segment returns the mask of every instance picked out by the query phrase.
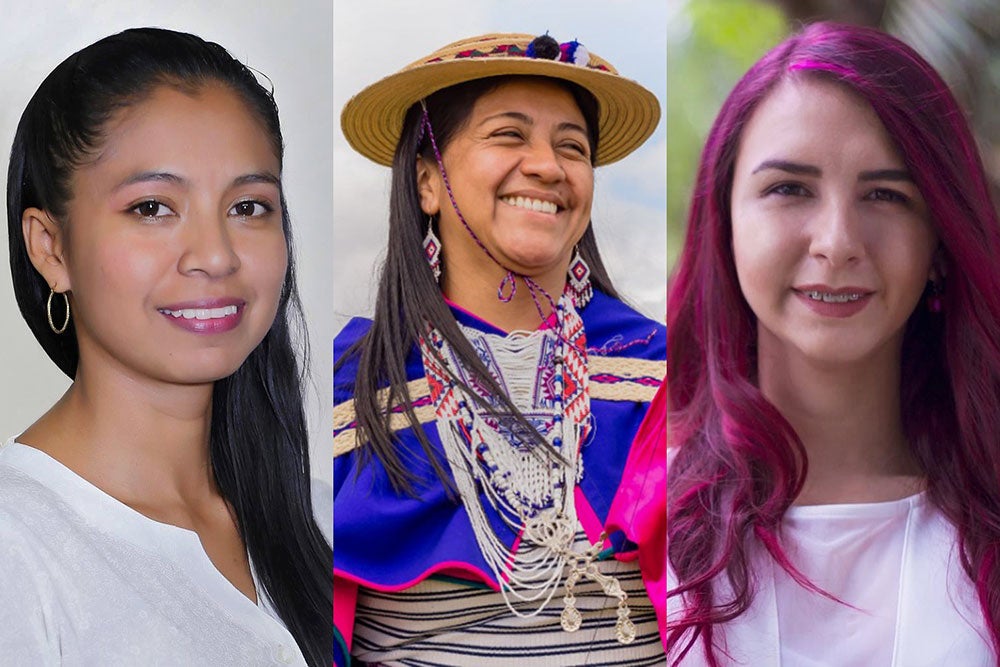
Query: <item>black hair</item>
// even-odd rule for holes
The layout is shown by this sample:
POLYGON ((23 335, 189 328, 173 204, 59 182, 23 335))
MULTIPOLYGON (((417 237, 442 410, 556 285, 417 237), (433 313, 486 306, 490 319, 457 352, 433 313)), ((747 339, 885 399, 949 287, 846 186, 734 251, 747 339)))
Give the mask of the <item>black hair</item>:
MULTIPOLYGON (((377 293, 376 308, 371 329, 334 364, 337 369, 355 354, 359 360, 353 393, 361 464, 368 465, 373 457, 380 462, 395 490, 411 492, 414 476, 404 464, 390 421, 392 405, 400 407, 439 479, 449 490, 453 487, 416 416, 407 387, 405 359, 430 325, 440 333, 473 377, 500 402, 500 409, 481 401, 480 405, 499 419, 516 420, 519 430, 553 456, 546 442, 512 404, 474 352, 444 300, 421 248, 426 223, 417 188, 415 165, 418 156, 435 160, 428 136, 421 131, 422 111, 419 102, 408 109, 393 160, 388 244, 377 293)), ((478 79, 448 87, 427 97, 425 101, 437 143, 442 155, 457 132, 463 128, 477 100, 506 82, 534 77, 500 76, 478 79)), ((586 122, 592 160, 598 153, 598 104, 592 93, 574 83, 552 78, 543 78, 570 91, 586 122)), ((617 297, 599 254, 592 227, 589 223, 577 247, 590 269, 593 288, 617 297)), ((449 369, 452 379, 462 387, 466 384, 449 369)), ((476 400, 477 392, 468 392, 476 400)))
MULTIPOLYGON (((333 637, 330 616, 332 604, 331 549, 315 521, 311 499, 307 433, 302 394, 303 375, 296 354, 296 340, 305 363, 307 347, 302 336, 303 318, 296 288, 291 234, 286 202, 281 196, 282 223, 288 248, 288 263, 275 320, 265 337, 233 375, 214 383, 209 457, 220 493, 234 508, 236 524, 253 563, 257 579, 311 665, 329 665, 333 637)), ((73 326, 60 336, 49 328, 45 310, 49 287, 30 262, 22 230, 22 213, 30 206, 45 210, 60 224, 66 224, 72 173, 101 147, 105 126, 115 113, 141 101, 163 84, 193 95, 206 84, 220 83, 239 96, 265 129, 281 164, 284 149, 277 108, 271 93, 261 86, 254 74, 219 45, 189 34, 154 28, 131 29, 103 39, 70 56, 51 72, 30 100, 20 120, 13 143, 8 174, 7 203, 11 271, 16 299, 24 319, 47 354, 70 379, 76 376, 79 352, 73 326)))

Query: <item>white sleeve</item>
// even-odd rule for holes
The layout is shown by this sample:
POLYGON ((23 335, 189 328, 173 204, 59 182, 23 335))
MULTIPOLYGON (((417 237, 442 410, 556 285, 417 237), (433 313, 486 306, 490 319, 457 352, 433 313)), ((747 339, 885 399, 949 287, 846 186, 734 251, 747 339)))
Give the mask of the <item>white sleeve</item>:
POLYGON ((20 665, 57 666, 61 664, 58 630, 54 621, 52 592, 46 575, 39 563, 41 556, 33 551, 24 536, 2 525, 6 520, 0 516, 0 654, 3 664, 20 665))

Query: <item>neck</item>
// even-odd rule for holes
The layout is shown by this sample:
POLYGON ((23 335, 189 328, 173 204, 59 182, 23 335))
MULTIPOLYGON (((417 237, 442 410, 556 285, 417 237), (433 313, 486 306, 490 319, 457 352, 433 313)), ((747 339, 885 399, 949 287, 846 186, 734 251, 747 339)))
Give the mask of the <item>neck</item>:
POLYGON ((134 507, 191 504, 217 494, 209 457, 212 384, 183 385, 139 379, 116 363, 89 364, 82 358, 74 383, 55 406, 18 439, 23 442, 41 449, 110 495, 134 507))
POLYGON ((758 368, 761 390, 789 422, 801 439, 808 458, 808 474, 797 504, 818 504, 842 502, 873 502, 903 497, 919 490, 919 470, 910 450, 904 433, 900 408, 901 356, 898 344, 889 345, 875 356, 856 363, 815 364, 797 354, 769 349, 763 336, 759 351, 758 368))
MULTIPOLYGON (((534 296, 523 278, 515 277, 516 290, 510 301, 504 302, 498 298, 497 291, 507 272, 484 256, 484 261, 493 265, 491 270, 463 271, 445 271, 442 277, 442 290, 445 296, 455 304, 507 332, 518 330, 534 331, 552 311, 552 305, 541 290, 548 293, 554 303, 559 300, 565 287, 567 271, 554 271, 530 278, 537 284, 534 296)), ((504 287, 504 295, 509 294, 511 288, 509 282, 504 287)))

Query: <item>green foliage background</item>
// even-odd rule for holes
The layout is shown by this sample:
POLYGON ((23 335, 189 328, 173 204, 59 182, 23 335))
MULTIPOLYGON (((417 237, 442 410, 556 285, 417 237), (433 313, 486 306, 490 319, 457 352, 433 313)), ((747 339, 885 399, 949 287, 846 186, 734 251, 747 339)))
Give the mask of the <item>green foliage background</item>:
POLYGON ((771 47, 783 39, 787 32, 784 15, 778 8, 753 0, 686 0, 674 15, 668 28, 667 103, 667 183, 668 271, 672 270, 681 246, 694 177, 705 138, 725 97, 745 71, 771 47))

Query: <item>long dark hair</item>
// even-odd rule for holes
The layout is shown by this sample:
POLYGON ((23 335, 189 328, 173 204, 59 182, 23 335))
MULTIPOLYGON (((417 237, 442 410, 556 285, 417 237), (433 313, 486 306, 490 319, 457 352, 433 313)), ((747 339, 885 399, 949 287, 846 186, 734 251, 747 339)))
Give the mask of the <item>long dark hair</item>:
MULTIPOLYGON (((417 103, 408 110, 393 160, 387 254, 381 272, 372 328, 335 363, 338 369, 351 355, 358 355, 358 368, 355 381, 354 400, 359 452, 363 466, 375 458, 381 463, 396 491, 411 491, 414 477, 401 460, 396 437, 390 425, 391 407, 399 405, 441 482, 450 488, 450 481, 416 417, 407 388, 406 357, 431 325, 436 329, 458 355, 466 369, 502 403, 496 417, 517 420, 521 431, 542 445, 544 441, 517 410, 490 375, 461 332, 437 285, 423 252, 422 241, 426 231, 426 217, 420 205, 415 168, 417 156, 435 160, 429 139, 421 130, 422 109, 417 103), (385 387, 389 389, 384 395, 378 393, 385 387)), ((443 154, 458 131, 463 128, 478 98, 517 77, 502 76, 474 80, 443 89, 425 99, 438 147, 443 154)), ((575 84, 554 79, 544 79, 566 88, 573 96, 586 121, 592 157, 598 153, 598 105, 592 94, 575 84)), ((617 297, 599 254, 591 223, 577 246, 583 258, 590 265, 593 288, 617 297)), ((459 377, 451 378, 464 386, 459 377)))
POLYGON ((821 592, 794 569, 779 541, 780 522, 805 482, 808 462, 802 442, 789 423, 756 385, 756 318, 741 293, 732 252, 730 202, 734 168, 741 134, 756 108, 780 82, 793 77, 816 77, 837 83, 868 102, 891 137, 926 202, 948 268, 941 314, 917 307, 906 325, 902 350, 901 413, 906 436, 926 478, 928 498, 956 528, 958 562, 974 584, 992 647, 1000 651, 1000 344, 1000 273, 1000 221, 991 201, 984 170, 965 117, 943 80, 915 51, 890 35, 863 28, 818 22, 774 48, 747 72, 727 98, 711 131, 700 163, 685 242, 668 298, 669 433, 676 450, 668 476, 667 556, 679 583, 666 596, 683 600, 684 611, 667 622, 667 647, 676 666, 700 639, 710 665, 722 664, 713 640, 714 627, 738 617, 751 607, 755 581, 749 543, 754 541, 804 587, 821 592), (726 577, 733 595, 720 599, 713 583, 717 577, 726 577))
MULTIPOLYGON (((234 374, 214 384, 209 456, 220 493, 234 508, 237 526, 251 557, 260 583, 311 665, 329 665, 333 633, 329 615, 332 607, 331 551, 314 518, 311 499, 307 436, 302 397, 302 373, 296 357, 295 340, 302 340, 302 314, 295 283, 294 260, 287 206, 281 195, 282 223, 288 248, 288 264, 275 321, 261 343, 234 374)), ((73 328, 58 336, 50 330, 45 313, 49 287, 29 261, 20 221, 25 208, 40 207, 65 225, 72 173, 101 143, 104 126, 115 112, 142 100, 161 84, 190 91, 212 82, 221 83, 238 95, 266 129, 280 164, 284 151, 276 104, 251 71, 218 45, 188 34, 159 29, 131 29, 101 40, 66 59, 45 79, 23 113, 13 143, 8 175, 7 202, 11 270, 16 298, 23 317, 48 355, 71 379, 77 374, 78 350, 73 328)), ((307 351, 303 342, 299 347, 304 359, 307 351)))

